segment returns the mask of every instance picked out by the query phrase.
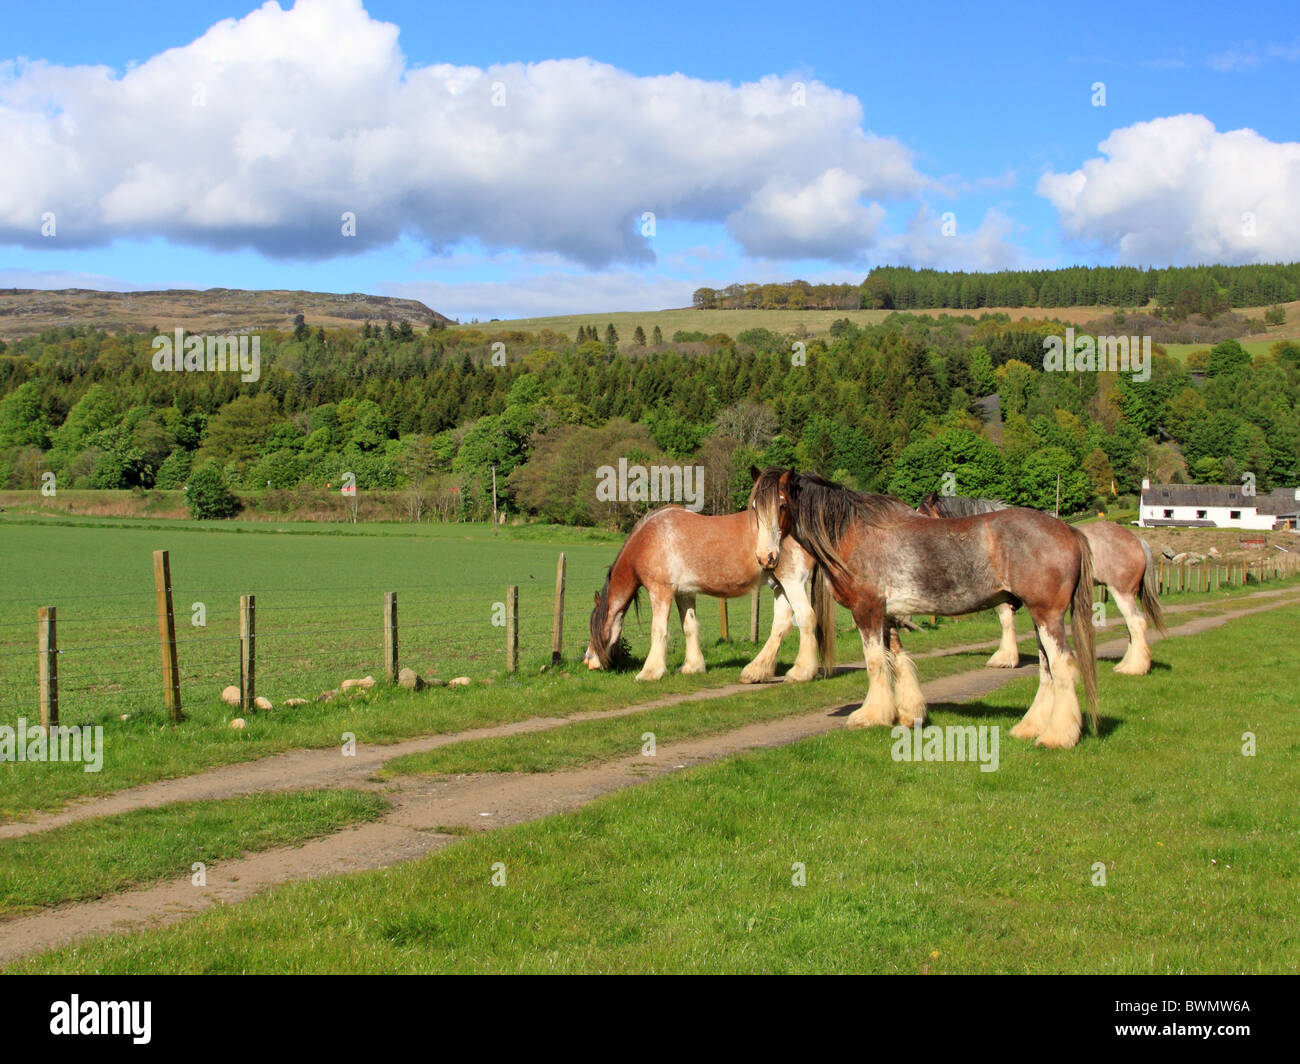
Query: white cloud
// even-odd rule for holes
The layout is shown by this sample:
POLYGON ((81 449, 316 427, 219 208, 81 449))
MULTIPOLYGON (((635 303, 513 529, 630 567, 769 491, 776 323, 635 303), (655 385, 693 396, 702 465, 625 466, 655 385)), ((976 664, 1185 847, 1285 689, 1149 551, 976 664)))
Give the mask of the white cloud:
POLYGON ((727 217, 727 230, 750 254, 780 259, 820 258, 843 262, 857 261, 875 243, 877 231, 886 214, 878 203, 862 203, 866 182, 860 177, 837 167, 826 170, 811 181, 804 184, 785 176, 771 178, 737 211, 727 217))
POLYGON ((56 212, 58 246, 87 246, 150 236, 219 249, 247 247, 281 258, 324 258, 388 244, 405 232, 439 250, 477 239, 484 246, 555 252, 589 266, 653 261, 653 240, 640 235, 639 216, 714 222, 729 218, 743 248, 762 254, 784 245, 801 254, 843 258, 870 243, 881 211, 875 201, 910 197, 929 186, 904 144, 866 132, 858 99, 810 79, 799 94, 794 78, 769 77, 740 85, 672 75, 640 77, 587 58, 480 67, 409 65, 398 47, 398 27, 370 18, 358 0, 302 0, 288 12, 270 2, 241 19, 226 19, 189 44, 160 53, 120 74, 105 67, 64 67, 41 62, 0 64, 0 241, 49 249, 55 242, 39 235, 42 211, 56 212), (356 212, 356 238, 341 236, 342 212, 356 212))
POLYGON ((950 220, 942 214, 937 216, 924 205, 911 217, 904 233, 885 237, 880 242, 880 260, 914 267, 947 270, 990 271, 1026 266, 1024 251, 1009 240, 1015 228, 1011 219, 993 207, 986 211, 978 226, 967 231, 963 214, 954 211, 950 220))
POLYGON ((1079 170, 1060 174, 1049 172, 1040 179, 1036 190, 1057 208, 1065 234, 1116 254, 1121 262, 1131 264, 1220 262, 1225 263, 1268 262, 1300 258, 1300 218, 1294 207, 1300 200, 1300 142, 1271 142, 1249 128, 1220 133, 1204 116, 1189 114, 1147 121, 1114 131, 1098 146, 1106 158, 1089 159, 1079 170))

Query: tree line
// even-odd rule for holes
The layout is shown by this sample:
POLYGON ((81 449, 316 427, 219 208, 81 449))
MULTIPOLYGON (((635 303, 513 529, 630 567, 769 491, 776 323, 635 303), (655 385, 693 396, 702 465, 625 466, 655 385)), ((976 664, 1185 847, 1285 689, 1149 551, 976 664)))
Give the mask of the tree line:
POLYGON ((815 470, 861 490, 890 492, 914 502, 954 473, 957 491, 1051 509, 1059 474, 1064 512, 1107 506, 1138 491, 1142 479, 1231 482, 1252 471, 1262 489, 1300 482, 1300 344, 1283 340, 1257 358, 1229 338, 1180 363, 1156 345, 1149 381, 1111 373, 1052 373, 1041 370, 1042 339, 1064 332, 1058 321, 956 320, 896 313, 876 326, 837 321, 829 337, 803 341, 763 328, 647 346, 584 327, 581 340, 556 333, 318 329, 263 333, 261 377, 245 384, 236 373, 157 373, 150 368, 151 334, 116 334, 69 326, 0 346, 0 486, 36 489, 50 473, 60 488, 176 489, 201 484, 200 496, 338 489, 350 473, 360 491, 382 488, 439 496, 446 516, 479 520, 491 512, 493 469, 500 503, 509 511, 556 522, 626 526, 648 507, 646 502, 597 500, 595 484, 601 464, 690 464, 704 467, 707 513, 743 507, 750 464, 815 470))
POLYGON ((1288 264, 1149 268, 1112 266, 985 272, 945 271, 892 266, 875 267, 860 284, 810 284, 806 282, 732 284, 723 288, 699 287, 692 296, 697 309, 879 309, 905 311, 943 308, 977 310, 984 308, 1094 306, 1143 308, 1152 305, 1177 318, 1197 313, 1211 317, 1231 308, 1275 305, 1300 299, 1300 262, 1288 264))

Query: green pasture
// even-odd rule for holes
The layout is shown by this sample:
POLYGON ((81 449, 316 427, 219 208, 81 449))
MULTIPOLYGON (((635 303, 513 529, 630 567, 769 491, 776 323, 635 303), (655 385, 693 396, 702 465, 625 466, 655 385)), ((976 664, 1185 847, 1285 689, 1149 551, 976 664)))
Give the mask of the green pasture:
POLYGON ((470 837, 453 846, 395 869, 296 883, 161 930, 101 938, 18 961, 11 972, 960 972, 1296 972, 1300 955, 1300 808, 1284 798, 1300 789, 1300 723, 1289 678, 1300 670, 1300 608, 1290 607, 1159 645, 1154 673, 1141 679, 1101 671, 1102 732, 1069 751, 1046 751, 1007 734, 1034 694, 1034 678, 1019 679, 979 702, 931 706, 933 724, 999 727, 999 767, 986 773, 973 763, 896 761, 888 730, 841 731, 704 765, 608 796, 576 812, 470 837))
POLYGON ((145 884, 191 874, 194 862, 206 864, 325 835, 354 823, 379 818, 389 807, 380 796, 351 790, 316 790, 243 796, 229 799, 177 803, 79 822, 28 836, 0 841, 0 918, 51 905, 95 898, 145 884))
MULTIPOLYGON (((720 643, 718 602, 701 598, 699 608, 708 673, 699 677, 670 674, 656 685, 637 684, 634 671, 592 674, 581 665, 590 601, 619 542, 590 542, 581 531, 532 526, 493 533, 483 525, 335 525, 326 534, 316 525, 5 518, 0 526, 0 563, 11 578, 0 594, 0 725, 37 720, 36 608, 58 606, 61 723, 104 726, 104 769, 90 774, 79 764, 0 763, 0 819, 56 808, 67 801, 292 749, 334 747, 348 731, 363 745, 548 715, 614 708, 736 682, 740 668, 758 651, 748 636, 748 599, 730 602, 730 643, 720 643), (380 686, 364 694, 315 702, 320 691, 337 688, 344 676, 382 675, 381 602, 386 589, 399 592, 399 661, 431 677, 471 676, 469 689, 432 688, 416 693, 380 686), (163 711, 151 551, 170 550, 185 722, 174 725, 163 711), (228 725, 241 712, 218 701, 221 688, 238 682, 237 603, 241 592, 257 595, 258 692, 272 699, 273 711, 248 714, 242 731, 228 725), (520 585, 521 670, 505 673, 505 631, 492 623, 508 582, 520 585), (564 664, 549 667, 555 560, 562 549, 568 558, 564 664), (191 625, 194 602, 204 603, 206 628, 191 625), (311 700, 295 708, 282 704, 291 696, 311 700)), ((998 638, 996 618, 988 613, 931 627, 904 636, 907 648, 917 654, 998 638)), ((838 662, 860 661, 860 641, 845 610, 839 610, 838 662)), ((637 658, 648 649, 649 610, 630 615, 625 631, 637 658)), ((771 621, 771 595, 763 592, 759 637, 764 640, 771 621)), ((1214 602, 1240 592, 1175 596, 1178 602, 1214 602)), ((780 672, 793 661, 798 641, 791 633, 782 650, 780 672)), ((674 669, 682 661, 682 639, 676 632, 669 660, 674 669)), ((1021 617, 1022 654, 1034 650, 1027 623, 1021 617)), ((983 663, 987 649, 964 656, 971 668, 983 663)), ((923 660, 922 680, 935 675, 923 660)))

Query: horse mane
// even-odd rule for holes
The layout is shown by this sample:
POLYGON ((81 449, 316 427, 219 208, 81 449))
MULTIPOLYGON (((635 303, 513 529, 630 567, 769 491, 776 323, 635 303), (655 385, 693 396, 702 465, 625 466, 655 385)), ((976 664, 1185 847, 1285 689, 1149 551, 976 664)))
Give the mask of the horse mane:
POLYGON ((760 474, 751 493, 751 501, 774 492, 782 475, 788 473, 787 490, 787 505, 792 518, 791 533, 816 559, 833 572, 846 573, 847 568, 836 547, 851 527, 857 524, 875 530, 892 523, 901 515, 913 513, 906 503, 891 496, 855 491, 815 473, 799 473, 794 470, 768 469, 760 474))
MULTIPOLYGON (((610 605, 609 597, 612 574, 628 545, 639 530, 657 511, 650 511, 638 520, 620 547, 612 564, 608 567, 605 580, 589 620, 589 632, 591 648, 602 667, 607 668, 618 663, 620 647, 609 643, 605 637, 604 630, 610 605)), ((633 593, 632 602, 639 621, 640 587, 633 593)))
POLYGON ((971 498, 959 496, 944 496, 931 492, 923 501, 919 508, 922 512, 929 511, 935 516, 945 518, 957 518, 989 513, 1011 508, 1011 504, 993 498, 971 498))

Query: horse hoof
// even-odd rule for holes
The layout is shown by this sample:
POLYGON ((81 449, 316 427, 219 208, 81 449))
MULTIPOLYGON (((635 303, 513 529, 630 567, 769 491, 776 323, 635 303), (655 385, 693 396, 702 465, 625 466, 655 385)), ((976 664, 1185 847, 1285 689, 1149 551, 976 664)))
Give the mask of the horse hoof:
POLYGON ((1010 728, 1010 734, 1013 738, 1029 740, 1036 738, 1038 733, 1036 729, 1031 726, 1021 722, 1010 728))
POLYGON ((792 668, 783 677, 783 682, 793 683, 810 681, 815 675, 815 670, 804 672, 792 668))
POLYGON ((1044 735, 1038 738, 1035 745, 1039 747, 1050 749, 1069 749, 1074 747, 1078 741, 1078 735, 1071 739, 1067 737, 1056 737, 1044 735))
POLYGON ((660 680, 664 675, 664 670, 653 672, 649 672, 642 670, 636 677, 637 682, 651 682, 660 680))
POLYGON ((696 665, 691 665, 683 664, 678 671, 683 675, 702 674, 706 672, 706 666, 703 662, 696 665))
POLYGON ((846 727, 856 729, 877 726, 888 726, 893 723, 893 717, 887 720, 879 719, 860 708, 847 718, 846 727))
POLYGON ((1018 656, 1013 659, 996 652, 986 663, 986 667, 991 668, 1004 668, 1013 669, 1019 667, 1019 660, 1018 656))

